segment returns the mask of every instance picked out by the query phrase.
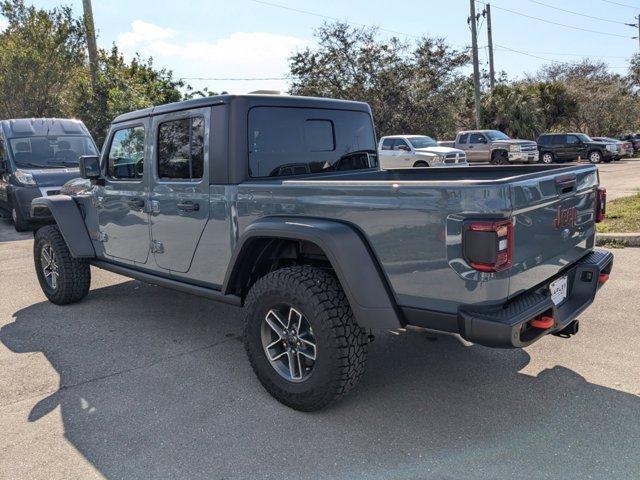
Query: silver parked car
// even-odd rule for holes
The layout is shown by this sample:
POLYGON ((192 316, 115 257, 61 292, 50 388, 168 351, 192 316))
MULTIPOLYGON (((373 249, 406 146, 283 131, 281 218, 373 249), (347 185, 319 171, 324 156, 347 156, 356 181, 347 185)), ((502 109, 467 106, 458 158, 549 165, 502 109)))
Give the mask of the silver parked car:
POLYGON ((422 135, 395 135, 381 137, 378 147, 378 153, 380 165, 383 169, 414 168, 453 166, 468 166, 465 152, 459 149, 441 146, 431 137, 422 135))

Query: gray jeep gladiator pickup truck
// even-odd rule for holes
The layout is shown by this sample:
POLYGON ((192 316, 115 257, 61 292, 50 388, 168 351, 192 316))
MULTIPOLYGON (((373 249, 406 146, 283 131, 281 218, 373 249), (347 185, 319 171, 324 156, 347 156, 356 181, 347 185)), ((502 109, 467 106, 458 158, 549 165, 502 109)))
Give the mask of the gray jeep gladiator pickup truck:
POLYGON ((32 201, 32 215, 53 218, 55 223, 40 228, 35 234, 34 259, 40 286, 53 304, 79 302, 90 291, 90 265, 143 281, 245 307, 245 346, 251 365, 267 391, 284 404, 305 411, 320 409, 352 389, 364 371, 368 343, 375 331, 393 331, 410 325, 459 334, 469 341, 492 347, 524 347, 550 333, 568 336, 578 331, 577 316, 590 304, 612 269, 612 253, 594 248, 595 222, 604 216, 605 194, 599 187, 596 165, 475 166, 467 168, 381 170, 377 165, 375 132, 369 105, 360 102, 286 96, 250 95, 209 97, 132 112, 115 118, 100 157, 81 157, 81 175, 91 182, 74 194, 43 197, 32 201))

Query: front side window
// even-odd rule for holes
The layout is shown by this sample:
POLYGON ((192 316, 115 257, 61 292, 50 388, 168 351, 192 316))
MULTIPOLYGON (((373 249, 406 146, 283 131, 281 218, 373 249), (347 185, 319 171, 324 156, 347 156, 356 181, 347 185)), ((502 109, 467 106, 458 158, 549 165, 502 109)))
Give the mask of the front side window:
POLYGON ((469 143, 474 144, 487 143, 486 139, 483 134, 477 133, 471 133, 469 143))
POLYGON ((144 158, 145 131, 143 126, 136 126, 119 130, 114 133, 111 143, 108 156, 107 172, 110 177, 116 179, 133 180, 142 178, 143 174, 144 158))
POLYGON ((566 143, 569 145, 574 145, 579 143, 579 140, 577 136, 573 135, 567 135, 566 138, 566 143))
POLYGON ((97 155, 97 151, 90 137, 85 135, 65 136, 35 136, 9 139, 9 145, 17 168, 35 168, 39 169, 54 168, 77 167, 81 155, 97 155))
POLYGON ((406 141, 402 139, 398 139, 397 138, 396 143, 394 146, 394 150, 410 150, 410 148, 406 141))
POLYGON ((363 169, 377 166, 376 144, 371 116, 367 113, 355 111, 280 107, 254 107, 249 111, 248 122, 249 171, 251 177, 286 176, 363 169))
POLYGON ((158 153, 157 158, 158 178, 165 179, 198 180, 202 178, 204 165, 204 119, 200 117, 192 117, 160 123, 158 133, 158 153))
POLYGON ((383 140, 382 147, 381 149, 384 150, 392 150, 395 142, 395 139, 391 138, 387 138, 383 140))

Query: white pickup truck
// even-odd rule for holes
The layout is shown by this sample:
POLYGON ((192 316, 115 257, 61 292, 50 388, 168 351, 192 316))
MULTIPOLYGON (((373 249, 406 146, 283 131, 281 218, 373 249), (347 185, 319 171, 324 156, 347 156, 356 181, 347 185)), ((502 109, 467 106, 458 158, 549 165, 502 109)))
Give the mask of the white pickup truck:
POLYGON ((441 146, 429 136, 417 135, 395 135, 382 137, 378 145, 378 155, 381 168, 386 169, 435 167, 446 166, 468 166, 465 152, 459 149, 441 146))

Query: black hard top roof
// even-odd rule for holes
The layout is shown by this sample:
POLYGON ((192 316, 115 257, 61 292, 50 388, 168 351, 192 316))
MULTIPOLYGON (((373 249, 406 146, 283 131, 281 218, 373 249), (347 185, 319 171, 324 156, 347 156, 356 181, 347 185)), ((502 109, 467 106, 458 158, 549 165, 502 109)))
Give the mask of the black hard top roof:
POLYGON ((149 116, 163 114, 183 110, 223 104, 243 103, 248 109, 255 106, 272 106, 318 108, 333 109, 356 110, 370 113, 370 108, 368 104, 361 102, 325 98, 281 95, 262 95, 248 94, 246 95, 222 95, 200 98, 156 106, 143 109, 123 114, 115 118, 112 123, 114 124, 149 116))
POLYGON ((1 120, 0 124, 7 138, 13 138, 50 135, 52 136, 75 135, 90 135, 82 121, 75 119, 45 118, 27 118, 25 119, 13 119, 1 120))

